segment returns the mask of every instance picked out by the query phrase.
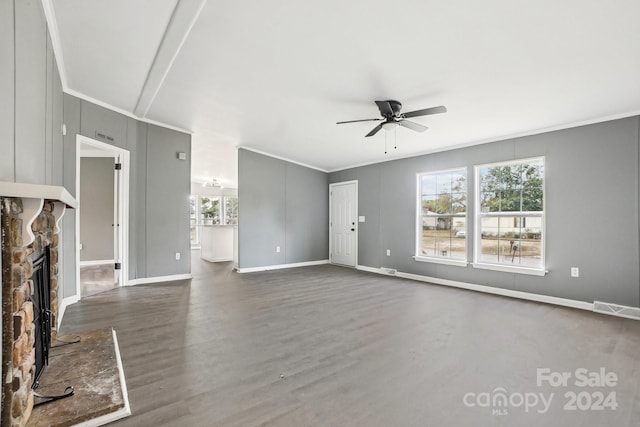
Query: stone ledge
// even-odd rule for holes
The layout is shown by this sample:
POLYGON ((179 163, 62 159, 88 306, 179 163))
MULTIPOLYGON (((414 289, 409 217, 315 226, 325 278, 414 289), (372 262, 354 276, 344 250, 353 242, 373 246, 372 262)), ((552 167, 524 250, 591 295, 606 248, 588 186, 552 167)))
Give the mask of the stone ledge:
MULTIPOLYGON (((40 386, 36 391, 42 394, 61 394, 67 386, 73 386, 75 390, 74 396, 34 407, 26 427, 59 426, 70 426, 82 423, 88 423, 83 425, 101 425, 100 418, 111 414, 120 413, 120 416, 111 417, 109 421, 129 415, 129 405, 120 380, 121 369, 117 347, 112 329, 99 330, 57 337, 61 340, 71 341, 78 335, 82 340, 78 343, 56 347, 60 342, 52 342, 49 363, 40 379, 40 386)), ((40 401, 36 397, 36 404, 40 401)))

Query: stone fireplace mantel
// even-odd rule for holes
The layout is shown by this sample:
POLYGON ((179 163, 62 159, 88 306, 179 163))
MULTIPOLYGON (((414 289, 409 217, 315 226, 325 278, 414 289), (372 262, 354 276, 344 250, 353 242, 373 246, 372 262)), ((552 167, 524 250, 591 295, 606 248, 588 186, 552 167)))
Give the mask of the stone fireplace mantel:
POLYGON ((67 208, 76 209, 79 204, 64 187, 23 183, 0 182, 0 217, 2 260, 2 376, 2 407, 0 423, 4 426, 23 427, 30 417, 35 401, 34 389, 37 385, 38 376, 47 362, 47 352, 49 348, 48 327, 54 334, 58 320, 58 279, 59 261, 58 249, 60 240, 61 220, 67 208), (37 338, 40 345, 36 348, 37 338))
POLYGON ((17 197, 22 198, 24 219, 23 226, 24 246, 28 245, 33 242, 34 236, 31 228, 32 224, 42 210, 43 206, 45 200, 53 201, 56 206, 54 213, 56 224, 58 230, 59 223, 67 208, 76 209, 78 205, 77 201, 63 186, 44 185, 24 183, 4 182, 0 182, 0 197, 17 197))

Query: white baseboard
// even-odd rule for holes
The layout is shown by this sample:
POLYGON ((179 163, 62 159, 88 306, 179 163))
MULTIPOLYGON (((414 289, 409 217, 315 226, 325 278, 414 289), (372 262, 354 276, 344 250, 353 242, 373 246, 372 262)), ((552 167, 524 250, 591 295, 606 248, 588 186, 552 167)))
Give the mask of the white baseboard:
POLYGON ((56 330, 59 330, 67 306, 77 303, 80 299, 79 295, 75 295, 70 297, 64 298, 63 299, 59 307, 58 308, 58 316, 56 320, 56 330))
POLYGON ((192 279, 192 275, 190 273, 186 274, 182 274, 163 276, 153 277, 147 278, 131 279, 127 281, 126 286, 132 286, 144 284, 150 284, 164 282, 183 280, 187 280, 192 279))
POLYGON ((224 262, 233 261, 233 259, 232 257, 212 258, 200 255, 200 258, 208 262, 224 262))
POLYGON ((282 269, 302 267, 319 265, 328 264, 330 260, 326 259, 324 260, 312 261, 296 263, 276 265, 262 266, 258 267, 242 268, 235 269, 240 273, 247 273, 265 271, 282 269))
POLYGON ((398 271, 394 274, 387 273, 391 269, 381 268, 376 268, 361 266, 357 266, 358 269, 379 274, 404 278, 434 284, 470 290, 497 295, 551 304, 592 311, 594 307, 593 303, 582 301, 537 294, 526 292, 468 283, 402 272, 398 271))
POLYGON ((112 258, 111 260, 100 260, 80 261, 80 264, 79 262, 80 267, 91 266, 103 265, 108 264, 115 264, 115 262, 112 258))
POLYGON ((355 269, 359 270, 373 273, 384 274, 379 270, 381 269, 366 266, 362 265, 356 265, 355 269))

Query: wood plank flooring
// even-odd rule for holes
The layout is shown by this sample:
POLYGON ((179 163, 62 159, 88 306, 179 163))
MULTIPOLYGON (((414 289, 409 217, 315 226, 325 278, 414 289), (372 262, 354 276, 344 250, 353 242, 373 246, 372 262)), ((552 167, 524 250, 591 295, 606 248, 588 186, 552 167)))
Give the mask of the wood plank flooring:
POLYGON ((210 264, 196 258, 192 268, 194 280, 115 289, 86 299, 66 309, 61 334, 113 326, 117 331, 133 416, 113 424, 117 426, 511 426, 640 426, 640 322, 582 311, 392 278, 329 265, 249 274, 233 273, 229 263, 210 264), (537 386, 536 368, 573 372, 580 367, 594 372, 602 367, 618 376, 616 387, 577 387, 571 379, 567 387, 537 386), (564 410, 566 392, 598 392, 616 392, 617 410, 564 410), (476 398, 485 392, 493 396, 500 387, 514 400, 504 408, 508 414, 491 413, 495 407, 478 406, 476 398), (542 395, 547 399, 553 393, 549 410, 541 414, 542 404, 525 410, 516 396, 542 395))

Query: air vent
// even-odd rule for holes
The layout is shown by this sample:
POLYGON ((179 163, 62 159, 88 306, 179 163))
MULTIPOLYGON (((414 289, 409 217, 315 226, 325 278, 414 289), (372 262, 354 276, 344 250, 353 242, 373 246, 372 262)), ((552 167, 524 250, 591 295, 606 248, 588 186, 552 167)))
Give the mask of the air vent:
POLYGON ((596 301, 594 301, 594 306, 593 311, 595 312, 621 317, 637 320, 640 320, 640 308, 618 305, 615 304, 596 301))
POLYGON ((96 138, 99 139, 106 140, 112 142, 114 142, 114 138, 112 136, 106 135, 97 131, 95 133, 96 138))
POLYGON ((379 269, 383 274, 392 275, 396 275, 397 271, 396 269, 386 268, 383 267, 379 269))

